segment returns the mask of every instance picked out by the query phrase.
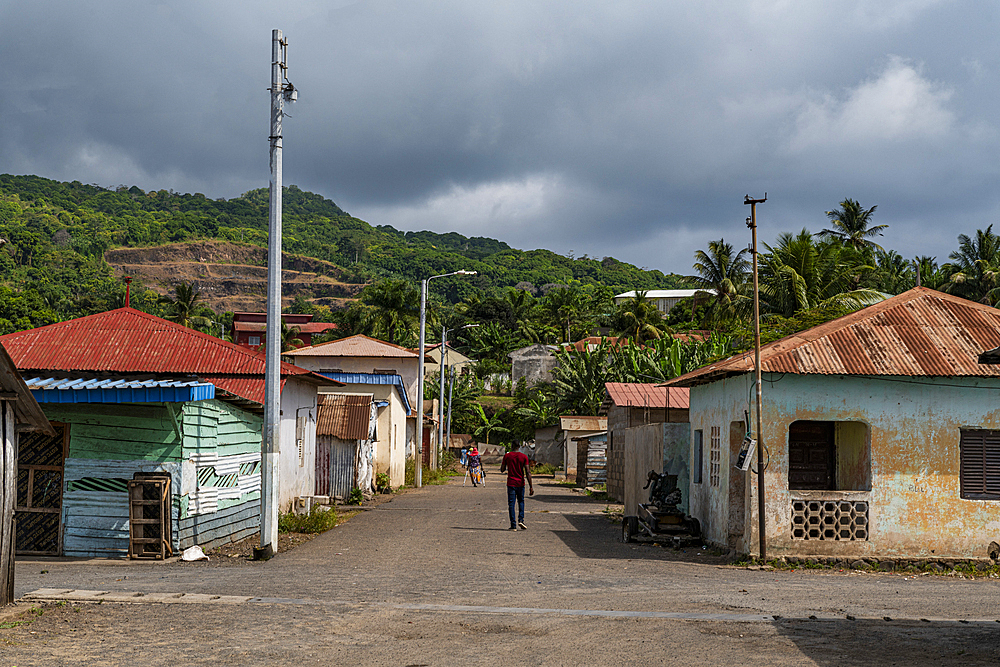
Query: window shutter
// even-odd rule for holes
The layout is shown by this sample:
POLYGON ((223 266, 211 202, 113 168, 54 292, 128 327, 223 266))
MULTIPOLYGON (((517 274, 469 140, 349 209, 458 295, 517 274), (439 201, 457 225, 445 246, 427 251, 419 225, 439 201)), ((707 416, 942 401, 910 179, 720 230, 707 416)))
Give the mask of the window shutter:
POLYGON ((960 481, 962 498, 978 500, 1000 500, 1000 431, 986 430, 963 430, 961 434, 960 449, 960 481))

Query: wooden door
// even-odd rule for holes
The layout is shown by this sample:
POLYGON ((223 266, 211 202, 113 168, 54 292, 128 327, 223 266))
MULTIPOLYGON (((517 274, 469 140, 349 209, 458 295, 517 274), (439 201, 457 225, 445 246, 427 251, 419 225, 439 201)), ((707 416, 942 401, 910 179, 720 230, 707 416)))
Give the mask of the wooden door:
POLYGON ((835 490, 835 467, 834 426, 833 422, 817 421, 796 421, 789 426, 789 489, 798 490, 835 490))
POLYGON ((55 437, 36 432, 20 433, 17 464, 17 500, 15 510, 16 536, 16 553, 30 555, 60 555, 62 550, 61 507, 63 488, 63 469, 68 439, 68 425, 53 423, 56 433, 55 437))

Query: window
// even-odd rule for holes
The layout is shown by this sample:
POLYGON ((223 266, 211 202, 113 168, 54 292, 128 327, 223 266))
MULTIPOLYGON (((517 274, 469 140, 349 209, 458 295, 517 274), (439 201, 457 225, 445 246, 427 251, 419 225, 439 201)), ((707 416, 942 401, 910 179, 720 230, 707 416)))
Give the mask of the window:
POLYGON ((720 486, 721 458, 721 442, 720 427, 712 426, 710 432, 711 436, 710 447, 710 482, 711 486, 716 487, 720 486))
POLYGON ((980 500, 1000 500, 1000 431, 992 430, 962 430, 960 444, 960 496, 965 499, 980 500))
POLYGON ((845 422, 801 420, 790 423, 788 430, 788 489, 793 490, 817 490, 866 491, 871 489, 871 463, 869 430, 867 424, 860 422, 845 422))
POLYGON ((703 456, 703 431, 699 429, 694 431, 693 464, 693 483, 698 484, 702 484, 703 456))
POLYGON ((258 335, 252 335, 248 337, 248 344, 251 346, 257 346, 261 344, 261 337, 258 335))

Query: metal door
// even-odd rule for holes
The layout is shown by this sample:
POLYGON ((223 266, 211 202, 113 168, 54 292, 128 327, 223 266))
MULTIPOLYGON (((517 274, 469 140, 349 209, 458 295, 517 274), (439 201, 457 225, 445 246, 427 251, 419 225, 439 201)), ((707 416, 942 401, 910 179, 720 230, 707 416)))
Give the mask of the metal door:
POLYGON ((20 433, 18 454, 17 499, 15 510, 16 538, 16 553, 28 555, 60 555, 62 550, 61 507, 63 488, 63 469, 69 430, 68 425, 52 423, 57 435, 51 436, 36 432, 20 433))

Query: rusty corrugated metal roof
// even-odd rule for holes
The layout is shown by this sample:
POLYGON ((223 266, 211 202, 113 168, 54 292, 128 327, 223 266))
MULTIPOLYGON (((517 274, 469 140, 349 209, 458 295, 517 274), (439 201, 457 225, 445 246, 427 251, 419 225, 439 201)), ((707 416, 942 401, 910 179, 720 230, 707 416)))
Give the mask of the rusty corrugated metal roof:
POLYGON ((331 341, 285 353, 285 356, 317 356, 342 357, 419 358, 418 354, 400 346, 359 334, 351 337, 331 341))
POLYGON ((345 440, 363 440, 368 438, 371 411, 372 395, 362 394, 322 394, 319 399, 316 430, 317 435, 330 435, 345 440))
MULTIPOLYGON (((121 308, 110 311, 29 330, 0 336, 0 341, 7 349, 18 368, 23 371, 82 371, 119 374, 142 373, 173 375, 196 375, 206 378, 223 376, 231 380, 230 387, 240 386, 240 390, 230 389, 231 393, 256 402, 262 402, 265 359, 263 354, 131 308, 121 308), (247 393, 242 393, 244 385, 238 385, 237 380, 245 383, 247 393)), ((288 363, 281 363, 281 376, 300 376, 317 384, 341 384, 288 363)))
MULTIPOLYGON (((761 347, 762 372, 799 374, 958 377, 1000 377, 1000 368, 978 364, 978 355, 985 350, 1000 345, 1000 310, 927 288, 919 287, 859 311, 761 347)), ((689 387, 753 371, 753 352, 748 352, 705 367, 674 379, 667 385, 689 387)))
POLYGON ((637 407, 689 409, 689 390, 685 387, 666 387, 654 384, 624 383, 615 383, 607 382, 605 386, 611 401, 616 405, 622 407, 637 407))

